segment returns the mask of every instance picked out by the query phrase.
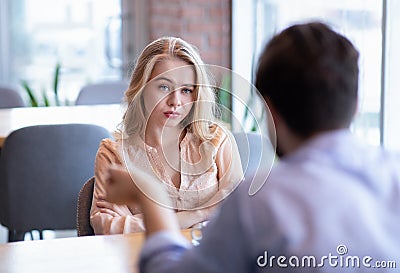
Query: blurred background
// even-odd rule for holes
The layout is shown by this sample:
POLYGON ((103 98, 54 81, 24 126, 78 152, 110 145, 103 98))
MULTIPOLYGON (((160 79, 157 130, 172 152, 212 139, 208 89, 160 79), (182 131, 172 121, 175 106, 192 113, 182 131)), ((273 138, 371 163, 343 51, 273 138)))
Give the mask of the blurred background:
MULTIPOLYGON (((400 108, 400 79, 394 75, 400 60, 399 46, 400 42, 400 19, 396 15, 400 10, 400 2, 393 0, 337 0, 333 1, 315 0, 170 0, 162 1, 148 0, 0 0, 0 84, 17 87, 23 93, 21 81, 26 81, 35 92, 50 90, 56 66, 60 65, 59 86, 59 97, 64 104, 74 104, 80 89, 85 85, 105 81, 128 80, 131 68, 136 58, 145 45, 152 40, 161 36, 170 35, 181 37, 198 47, 206 63, 232 69, 242 78, 252 82, 258 54, 272 35, 290 24, 310 20, 322 20, 349 37, 360 51, 360 99, 359 113, 353 127, 355 132, 373 144, 386 146, 391 149, 400 149, 400 130, 396 123, 396 117, 400 108)), ((261 115, 250 88, 234 89, 234 79, 232 89, 245 103, 231 99, 225 103, 241 121, 246 112, 244 104, 251 103, 256 117, 261 115)))
POLYGON ((73 105, 81 88, 87 84, 109 81, 128 80, 132 66, 145 45, 156 38, 167 35, 178 36, 197 46, 205 62, 212 65, 222 66, 234 70, 235 76, 227 83, 234 96, 224 97, 225 103, 236 119, 228 118, 233 129, 240 127, 246 131, 259 130, 253 125, 263 117, 261 104, 250 85, 241 86, 240 81, 252 82, 259 54, 272 35, 291 24, 312 20, 324 21, 348 37, 360 51, 360 101, 358 115, 351 128, 355 133, 375 145, 380 145, 392 150, 400 150, 400 127, 397 119, 400 115, 400 77, 396 76, 400 63, 400 16, 400 1, 394 0, 169 0, 162 1, 144 0, 0 0, 0 84, 15 87, 27 99, 21 83, 25 80, 36 93, 51 89, 55 69, 59 65, 59 96, 64 105, 73 105), (246 106, 250 107, 254 113, 251 122, 247 121, 246 106))
POLYGON ((261 101, 254 95, 256 91, 251 87, 258 57, 266 42, 277 32, 291 24, 312 20, 323 21, 348 37, 360 51, 360 97, 359 110, 351 129, 358 135, 374 145, 381 145, 391 150, 400 150, 400 127, 398 121, 400 105, 400 84, 398 77, 400 70, 400 15, 400 1, 394 0, 173 0, 166 1, 154 0, 0 0, 0 85, 12 86, 20 92, 30 104, 22 83, 26 82, 36 94, 45 93, 52 100, 51 90, 56 68, 59 67, 59 97, 63 105, 73 105, 81 88, 85 85, 108 81, 128 81, 132 66, 143 48, 152 40, 162 36, 170 35, 180 37, 197 46, 204 60, 208 64, 225 67, 220 84, 234 95, 219 95, 220 102, 230 111, 225 117, 233 131, 253 131, 262 130, 262 121, 265 116, 261 101))

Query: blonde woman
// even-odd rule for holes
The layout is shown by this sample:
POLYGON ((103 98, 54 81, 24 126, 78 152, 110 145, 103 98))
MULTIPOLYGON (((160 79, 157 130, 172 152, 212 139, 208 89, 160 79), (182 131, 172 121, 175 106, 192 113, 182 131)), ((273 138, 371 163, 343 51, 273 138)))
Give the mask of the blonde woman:
POLYGON ((128 105, 121 127, 114 140, 106 139, 100 143, 95 164, 95 186, 91 212, 91 223, 96 234, 109 234, 130 233, 144 230, 141 212, 135 206, 117 205, 104 200, 109 165, 120 165, 129 170, 129 165, 151 174, 155 174, 166 188, 173 202, 173 207, 179 222, 180 228, 188 228, 198 223, 209 219, 220 201, 236 187, 241 180, 243 175, 237 146, 230 132, 218 124, 215 115, 216 107, 214 91, 210 84, 206 69, 197 51, 193 46, 181 39, 173 37, 163 37, 152 42, 142 52, 133 71, 128 89, 125 93, 125 101, 128 105))

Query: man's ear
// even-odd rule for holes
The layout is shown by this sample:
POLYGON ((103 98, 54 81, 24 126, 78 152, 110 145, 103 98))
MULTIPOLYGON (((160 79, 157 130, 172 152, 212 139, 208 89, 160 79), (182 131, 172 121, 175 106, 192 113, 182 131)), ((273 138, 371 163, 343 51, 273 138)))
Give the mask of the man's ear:
POLYGON ((276 109, 271 102, 267 99, 265 100, 266 104, 267 109, 268 107, 267 120, 267 125, 269 137, 273 143, 277 143, 277 131, 282 121, 282 120, 276 109))
POLYGON ((275 127, 279 126, 279 125, 282 121, 282 120, 279 114, 276 110, 276 109, 269 99, 267 98, 266 100, 265 98, 266 104, 270 112, 273 119, 273 120, 275 127))

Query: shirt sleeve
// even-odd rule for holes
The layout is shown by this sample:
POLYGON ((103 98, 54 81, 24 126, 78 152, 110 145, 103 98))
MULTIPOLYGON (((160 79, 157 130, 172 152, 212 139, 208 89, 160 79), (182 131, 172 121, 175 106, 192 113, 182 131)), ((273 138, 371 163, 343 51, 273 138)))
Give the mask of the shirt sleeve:
POLYGON ((179 259, 184 253, 187 249, 191 248, 191 246, 185 238, 181 235, 174 232, 164 231, 156 233, 147 238, 143 248, 142 249, 140 255, 139 264, 140 272, 169 272, 168 266, 171 270, 173 268, 175 263, 178 262, 179 264, 179 259), (166 259, 167 260, 171 261, 166 263, 166 259))
POLYGON ((252 272, 251 264, 255 264, 255 261, 250 261, 248 251, 251 247, 248 236, 244 231, 244 227, 239 214, 242 213, 240 207, 241 201, 236 198, 228 198, 221 208, 218 218, 212 219, 208 225, 204 228, 203 237, 199 246, 193 247, 186 240, 182 235, 171 232, 161 232, 151 235, 145 242, 142 249, 139 262, 140 272, 148 273, 183 272, 191 272, 195 273, 206 272, 252 272))
POLYGON ((107 169, 110 164, 117 164, 121 165, 121 161, 116 147, 117 143, 109 139, 104 139, 100 144, 95 161, 95 184, 90 215, 91 224, 94 230, 95 234, 115 234, 130 233, 144 231, 144 226, 141 214, 133 213, 127 205, 118 205, 114 204, 114 206, 118 211, 121 216, 116 216, 106 213, 100 212, 100 208, 96 206, 96 203, 99 199, 99 195, 104 194, 105 190, 104 186, 105 182, 105 177, 107 169))

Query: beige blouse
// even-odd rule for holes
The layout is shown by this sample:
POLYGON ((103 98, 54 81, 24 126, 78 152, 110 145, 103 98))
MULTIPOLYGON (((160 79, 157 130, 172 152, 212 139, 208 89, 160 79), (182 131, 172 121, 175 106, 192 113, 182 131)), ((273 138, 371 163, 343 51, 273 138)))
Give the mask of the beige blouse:
POLYGON ((140 139, 136 139, 134 144, 127 145, 126 141, 106 139, 101 141, 97 154, 95 164, 95 185, 91 211, 91 223, 96 234, 114 234, 138 232, 144 230, 142 216, 138 210, 124 205, 114 205, 114 209, 122 216, 116 216, 106 213, 102 213, 96 205, 99 195, 104 193, 105 174, 110 163, 118 164, 126 166, 125 161, 149 172, 153 172, 167 185, 167 189, 176 209, 176 214, 181 228, 188 228, 197 223, 207 220, 216 207, 218 202, 232 192, 243 178, 243 174, 237 145, 231 133, 218 128, 214 138, 209 141, 202 142, 192 133, 188 132, 180 144, 181 180, 180 188, 176 188, 167 174, 156 149, 146 144, 140 139))

